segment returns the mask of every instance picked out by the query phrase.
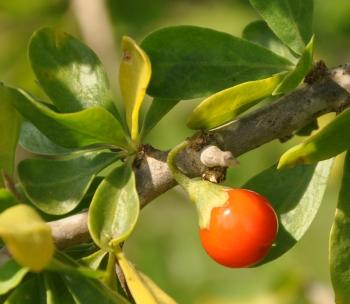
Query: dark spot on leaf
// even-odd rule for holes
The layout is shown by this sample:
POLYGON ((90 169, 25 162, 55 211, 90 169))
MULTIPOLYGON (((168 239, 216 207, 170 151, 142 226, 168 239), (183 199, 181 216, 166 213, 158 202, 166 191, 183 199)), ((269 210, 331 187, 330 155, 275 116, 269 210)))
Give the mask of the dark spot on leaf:
POLYGON ((133 58, 132 57, 131 53, 127 50, 123 50, 123 60, 125 61, 129 61, 133 58))

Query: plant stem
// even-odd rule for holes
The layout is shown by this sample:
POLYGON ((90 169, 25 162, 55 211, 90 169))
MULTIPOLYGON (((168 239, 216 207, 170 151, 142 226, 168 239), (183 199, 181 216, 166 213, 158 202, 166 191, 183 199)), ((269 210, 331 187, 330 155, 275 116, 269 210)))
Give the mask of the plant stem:
POLYGON ((179 184, 183 187, 186 188, 190 183, 191 179, 182 173, 177 167, 175 163, 175 159, 177 155, 189 145, 189 141, 186 140, 173 148, 169 153, 167 159, 167 163, 172 174, 174 178, 177 182, 179 184))
POLYGON ((115 263, 115 255, 113 252, 109 252, 108 259, 107 267, 106 270, 106 274, 103 280, 104 284, 105 284, 113 290, 115 290, 116 286, 115 282, 116 278, 115 263))

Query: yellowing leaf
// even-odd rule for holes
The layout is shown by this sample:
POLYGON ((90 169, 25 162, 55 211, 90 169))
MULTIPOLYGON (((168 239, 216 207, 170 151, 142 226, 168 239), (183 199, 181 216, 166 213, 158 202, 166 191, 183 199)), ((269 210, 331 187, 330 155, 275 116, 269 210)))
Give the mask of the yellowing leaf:
POLYGON ((0 235, 14 259, 23 266, 28 267, 33 271, 40 271, 50 262, 54 251, 54 247, 50 228, 31 207, 21 204, 16 206, 9 208, 0 214, 0 235))
POLYGON ((272 93, 283 78, 286 73, 281 73, 274 76, 264 79, 246 82, 221 91, 207 98, 197 106, 189 117, 187 125, 193 129, 211 129, 217 127, 234 119, 240 114, 257 103, 260 100, 272 94, 272 93))
POLYGON ((176 302, 157 286, 153 281, 143 274, 138 272, 134 267, 127 259, 121 251, 116 252, 116 256, 118 263, 122 270, 124 274, 126 282, 136 304, 176 304, 176 302))
POLYGON ((152 292, 156 297, 158 302, 162 304, 176 304, 176 301, 173 299, 161 289, 160 288, 154 281, 144 274, 140 272, 139 273, 139 274, 142 280, 152 292))
POLYGON ((138 125, 139 113, 141 105, 145 96, 147 87, 151 77, 151 64, 147 55, 131 38, 124 36, 122 40, 122 44, 123 58, 120 67, 119 77, 121 93, 124 101, 127 121, 131 134, 132 139, 135 140, 138 136, 138 125))

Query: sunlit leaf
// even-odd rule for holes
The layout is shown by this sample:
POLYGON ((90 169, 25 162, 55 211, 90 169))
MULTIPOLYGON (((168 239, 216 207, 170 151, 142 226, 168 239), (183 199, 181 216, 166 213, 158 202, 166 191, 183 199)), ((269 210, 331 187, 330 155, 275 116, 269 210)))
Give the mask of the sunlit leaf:
POLYGON ((161 289, 160 288, 155 282, 143 273, 139 272, 138 271, 139 275, 144 283, 152 293, 155 297, 157 299, 157 303, 164 304, 176 304, 175 300, 173 299, 161 289))
POLYGON ((91 152, 77 157, 66 160, 28 159, 21 162, 18 166, 18 175, 21 183, 29 199, 41 210, 49 214, 61 215, 69 212, 76 208, 83 198, 97 173, 109 165, 118 160, 119 155, 115 153, 105 152, 91 152))
POLYGON ((265 263, 274 260, 292 248, 302 237, 308 229, 316 215, 322 201, 327 184, 333 160, 328 160, 314 165, 304 165, 286 170, 277 170, 274 166, 262 172, 247 182, 242 188, 250 189, 259 193, 267 198, 271 203, 279 218, 279 228, 277 237, 274 245, 267 256, 261 263, 265 263))
POLYGON ((50 226, 46 224, 34 210, 27 205, 20 204, 6 210, 0 214, 0 235, 14 259, 21 265, 29 268, 33 271, 41 271, 51 260, 54 249, 50 226))
POLYGON ((285 78, 276 89, 274 92, 274 95, 280 94, 287 93, 295 89, 303 80, 312 67, 313 63, 313 45, 314 39, 312 38, 306 47, 296 66, 294 70, 288 73, 285 78))
POLYGON ((96 191, 89 209, 88 227, 93 240, 100 247, 106 250, 111 251, 129 236, 133 229, 138 218, 140 205, 138 195, 136 190, 135 177, 129 162, 113 170, 101 183, 96 191))
POLYGON ((313 7, 313 0, 249 0, 252 5, 260 14, 275 34, 288 46, 295 52, 301 55, 306 45, 310 40, 312 35, 313 7))
POLYGON ((279 169, 287 168, 295 166, 299 164, 308 164, 331 158, 341 153, 350 148, 350 109, 347 109, 338 116, 323 128, 313 135, 309 137, 303 142, 287 150, 281 157, 278 164, 279 169))
POLYGON ((121 251, 118 251, 116 254, 119 266, 120 266, 124 274, 127 285, 134 299, 136 304, 142 304, 146 303, 151 304, 172 304, 177 303, 163 291, 150 279, 146 276, 138 272, 135 268, 127 259, 121 251))
POLYGON ((131 138, 135 140, 138 136, 139 114, 141 106, 145 96, 147 87, 151 77, 151 63, 146 53, 129 37, 124 36, 122 40, 122 48, 123 56, 120 68, 119 75, 120 87, 125 107, 127 121, 131 134, 131 138))
MULTIPOLYGON (((18 138, 20 130, 20 116, 15 109, 11 103, 11 98, 3 88, 3 84, 0 83, 0 135, 0 171, 4 170, 3 171, 7 174, 12 175, 14 167, 14 161, 17 143, 18 138)), ((0 188, 3 184, 3 181, 0 175, 0 188)))
POLYGON ((329 257, 331 278, 335 295, 336 304, 347 304, 350 297, 350 269, 349 265, 350 257, 350 206, 349 202, 350 198, 350 153, 347 151, 343 172, 342 184, 339 195, 337 208, 335 214, 335 216, 330 236, 330 250, 329 257))
POLYGON ((211 129, 233 120, 240 114, 256 104, 257 102, 266 97, 270 96, 283 78, 284 73, 282 73, 265 79, 247 82, 232 87, 219 92, 209 97, 203 101, 194 109, 189 118, 187 124, 191 129, 211 129))
POLYGON ((29 270, 30 269, 26 267, 22 267, 19 265, 13 260, 10 260, 0 266, 0 295, 5 294, 18 285, 22 280, 29 270))
POLYGON ((29 57, 32 67, 41 86, 46 93, 61 112, 75 112, 92 107, 101 106, 113 113, 116 111, 109 86, 107 75, 103 68, 101 63, 95 53, 80 41, 69 34, 49 28, 42 28, 34 33, 29 44, 29 57))
POLYGON ((2 86, 0 89, 0 94, 7 94, 12 103, 21 115, 31 122, 44 134, 52 141, 61 146, 71 148, 79 148, 94 145, 103 145, 121 147, 126 149, 130 149, 130 143, 120 123, 108 111, 101 107, 90 108, 79 112, 63 114, 55 112, 42 104, 35 100, 25 92, 2 86))
POLYGON ((264 78, 291 68, 291 62, 256 44, 224 33, 209 29, 192 26, 179 26, 165 28, 155 31, 145 38, 141 45, 149 56, 152 64, 152 76, 148 91, 151 96, 155 97, 178 100, 204 97, 240 83, 264 78))

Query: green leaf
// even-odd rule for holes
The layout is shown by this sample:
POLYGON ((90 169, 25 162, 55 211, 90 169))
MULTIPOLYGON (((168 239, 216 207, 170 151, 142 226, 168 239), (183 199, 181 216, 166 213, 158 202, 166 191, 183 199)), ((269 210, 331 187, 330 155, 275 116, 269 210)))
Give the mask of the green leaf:
POLYGON ((91 152, 78 157, 66 160, 28 159, 21 162, 18 166, 18 176, 26 194, 36 207, 49 214, 61 215, 69 212, 75 209, 81 201, 89 188, 96 174, 109 165, 118 160, 119 155, 115 153, 103 152, 91 152))
POLYGON ((148 91, 151 96, 168 99, 190 99, 207 96, 240 83, 260 79, 290 69, 292 65, 289 61, 258 45, 225 33, 205 28, 190 26, 167 27, 156 31, 145 38, 141 45, 151 59, 152 67, 152 76, 148 91))
POLYGON ((308 164, 331 158, 341 153, 350 148, 350 109, 347 109, 338 116, 323 128, 313 135, 309 137, 303 142, 287 150, 281 157, 278 164, 279 169, 287 168, 295 166, 299 164, 308 164))
POLYGON ((35 276, 22 284, 14 290, 6 300, 4 304, 46 304, 46 298, 43 287, 40 283, 41 283, 38 276, 35 276))
POLYGON ((284 74, 283 73, 265 79, 247 82, 232 87, 219 92, 209 97, 200 103, 193 111, 189 117, 187 124, 187 126, 193 129, 211 129, 233 120, 240 114, 247 110, 263 98, 270 96, 283 78, 284 74))
POLYGON ((0 214, 0 235, 14 259, 21 265, 29 268, 33 271, 41 271, 50 262, 53 255, 54 248, 50 226, 45 223, 35 211, 35 210, 27 205, 20 204, 6 210, 0 214))
POLYGON ((139 129, 139 112, 145 96, 147 87, 151 77, 151 63, 146 53, 129 37, 124 36, 122 40, 122 44, 123 58, 120 66, 119 77, 121 93, 122 94, 125 107, 126 117, 132 140, 137 140, 139 129))
POLYGON ((135 177, 130 163, 126 163, 112 171, 101 183, 96 191, 89 209, 88 225, 91 236, 95 243, 100 247, 108 251, 114 251, 114 248, 128 237, 136 224, 138 218, 140 205, 138 195, 136 190, 135 177))
POLYGON ((50 264, 48 265, 47 270, 55 272, 58 272, 66 274, 81 275, 89 278, 98 279, 102 278, 105 274, 105 271, 95 270, 85 266, 84 264, 73 258, 64 252, 56 250, 53 258, 50 264))
POLYGON ((0 188, 0 214, 8 208, 15 206, 17 204, 17 200, 13 195, 13 194, 6 189, 2 188, 0 188))
POLYGON ((330 251, 329 255, 330 269, 330 273, 334 291, 335 293, 335 299, 337 304, 347 304, 350 297, 350 280, 349 271, 350 249, 350 206, 349 202, 350 188, 350 153, 347 152, 344 165, 342 182, 338 200, 338 203, 330 235, 330 245, 329 247, 330 251))
POLYGON ((101 63, 95 53, 80 41, 68 34, 60 31, 49 28, 42 28, 34 33, 29 44, 29 57, 32 68, 42 88, 61 112, 76 112, 87 108, 101 106, 113 113, 117 110, 113 104, 112 94, 110 90, 107 76, 101 63))
POLYGON ((269 253, 262 263, 265 263, 276 259, 289 250, 299 241, 310 226, 320 206, 325 191, 333 160, 328 160, 314 165, 304 165, 283 171, 279 170, 274 166, 262 172, 247 182, 242 188, 250 189, 259 193, 267 198, 271 203, 279 218, 279 228, 275 244, 271 249, 269 253))
POLYGON ((107 252, 101 249, 97 251, 88 256, 82 258, 81 261, 83 263, 87 265, 91 268, 97 270, 105 257, 106 257, 107 252))
POLYGON ((68 149, 60 146, 56 144, 52 141, 40 131, 31 123, 28 121, 23 121, 21 127, 20 135, 19 140, 19 144, 26 150, 30 152, 35 154, 48 155, 64 155, 73 153, 76 150, 72 149, 68 149))
POLYGON ((287 93, 295 89, 303 80, 312 67, 313 63, 313 46, 314 38, 313 36, 308 44, 305 49, 294 70, 288 73, 285 78, 276 89, 273 94, 275 95, 287 93))
MULTIPOLYGON (((0 171, 4 170, 5 173, 11 176, 13 174, 15 155, 18 138, 20 130, 20 116, 15 109, 11 103, 11 98, 4 92, 2 83, 0 83, 0 134, 1 132, 0 141, 0 171)), ((3 186, 3 181, 0 175, 0 187, 3 186)))
POLYGON ((64 282, 58 274, 47 272, 43 274, 44 283, 46 291, 46 304, 76 304, 76 303, 73 297, 68 290, 64 282))
POLYGON ((242 33, 242 38, 251 41, 260 45, 272 51, 282 57, 284 57, 294 63, 296 58, 288 47, 286 47, 272 31, 268 26, 266 22, 262 20, 258 20, 250 23, 245 27, 242 33))
MULTIPOLYGON (((98 250, 99 249, 92 241, 88 243, 82 243, 71 246, 64 249, 64 254, 75 260, 79 260, 82 258, 92 254, 98 250)), ((85 265, 84 263, 81 264, 85 265)), ((91 195, 91 197, 90 200, 92 197, 91 195)))
POLYGON ((45 269, 51 272, 71 275, 81 275, 87 278, 96 279, 100 279, 104 277, 105 275, 105 271, 96 270, 83 266, 71 259, 67 259, 67 257, 63 259, 62 260, 62 256, 57 257, 57 252, 56 252, 54 257, 50 263, 45 269))
POLYGON ((13 260, 9 260, 4 264, 0 266, 0 295, 6 294, 8 292, 12 289, 16 287, 22 280, 29 270, 30 269, 26 267, 22 267, 19 265, 13 260))
POLYGON ((144 120, 143 123, 141 134, 142 137, 145 137, 159 122, 170 110, 178 104, 179 100, 166 99, 154 98, 147 112, 144 120))
POLYGON ((100 107, 90 108, 79 112, 63 114, 55 112, 35 100, 25 92, 10 88, 0 87, 0 93, 7 94, 12 103, 21 114, 24 117, 34 124, 37 128, 51 140, 61 146, 69 148, 80 148, 95 145, 115 146, 130 150, 130 143, 128 138, 127 138, 121 125, 108 111, 100 107))
POLYGON ((310 41, 312 34, 313 4, 313 0, 250 0, 251 5, 257 10, 275 34, 288 46, 295 52, 302 55, 305 45, 310 41))
POLYGON ((80 275, 66 274, 61 276, 67 287, 73 296, 77 304, 130 304, 127 300, 117 293, 113 291, 107 287, 101 282, 96 280, 87 278, 80 275))

